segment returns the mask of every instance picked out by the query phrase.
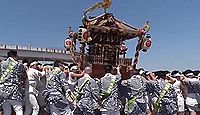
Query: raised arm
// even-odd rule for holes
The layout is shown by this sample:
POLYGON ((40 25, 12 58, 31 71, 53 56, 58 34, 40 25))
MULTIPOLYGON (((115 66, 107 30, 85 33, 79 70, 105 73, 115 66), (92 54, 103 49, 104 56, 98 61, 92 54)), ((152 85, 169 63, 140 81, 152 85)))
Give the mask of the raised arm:
POLYGON ((84 74, 84 70, 83 72, 76 74, 78 73, 70 72, 71 77, 75 77, 79 78, 83 76, 84 74))

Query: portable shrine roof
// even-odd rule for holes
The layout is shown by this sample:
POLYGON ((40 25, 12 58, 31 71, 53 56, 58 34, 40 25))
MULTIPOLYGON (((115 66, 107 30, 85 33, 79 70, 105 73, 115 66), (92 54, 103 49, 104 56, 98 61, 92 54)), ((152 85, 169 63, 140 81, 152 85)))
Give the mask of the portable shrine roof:
POLYGON ((110 32, 117 33, 119 37, 120 36, 125 40, 131 39, 137 37, 138 37, 139 31, 139 29, 128 24, 114 17, 112 13, 105 13, 96 17, 90 17, 89 19, 85 19, 87 20, 85 24, 83 21, 83 24, 91 31, 95 32, 95 31, 104 33, 108 33, 110 32))

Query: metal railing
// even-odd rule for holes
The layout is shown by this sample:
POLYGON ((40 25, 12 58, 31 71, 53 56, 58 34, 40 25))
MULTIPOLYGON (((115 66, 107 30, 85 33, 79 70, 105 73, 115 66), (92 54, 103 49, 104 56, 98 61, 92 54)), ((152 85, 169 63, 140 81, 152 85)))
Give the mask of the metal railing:
POLYGON ((25 46, 11 45, 0 44, 0 49, 4 49, 15 50, 20 50, 35 51, 43 52, 58 53, 62 53, 67 54, 65 53, 69 53, 71 52, 64 50, 66 49, 62 49, 48 48, 41 48, 29 46, 25 46))

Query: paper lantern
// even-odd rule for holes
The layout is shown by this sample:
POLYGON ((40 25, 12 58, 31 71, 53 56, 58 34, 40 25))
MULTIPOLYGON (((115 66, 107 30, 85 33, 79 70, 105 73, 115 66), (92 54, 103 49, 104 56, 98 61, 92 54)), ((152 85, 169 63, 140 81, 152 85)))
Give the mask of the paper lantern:
POLYGON ((71 48, 72 44, 72 40, 68 38, 66 40, 65 38, 64 45, 67 50, 69 50, 71 48))
POLYGON ((82 27, 81 26, 78 30, 78 38, 80 42, 88 42, 92 40, 92 38, 91 38, 89 33, 87 29, 82 27))
POLYGON ((147 51, 150 47, 152 42, 151 37, 150 35, 146 35, 143 39, 142 48, 141 46, 142 51, 147 52, 147 51))

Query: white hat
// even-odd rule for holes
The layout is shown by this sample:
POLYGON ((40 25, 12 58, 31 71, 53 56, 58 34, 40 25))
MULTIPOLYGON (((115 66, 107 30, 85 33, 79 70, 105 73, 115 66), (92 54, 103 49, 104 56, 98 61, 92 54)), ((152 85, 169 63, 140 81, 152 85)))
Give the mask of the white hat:
POLYGON ((72 66, 70 70, 78 70, 78 67, 76 66, 72 66))
POLYGON ((30 67, 39 63, 40 62, 34 61, 30 64, 30 67))

